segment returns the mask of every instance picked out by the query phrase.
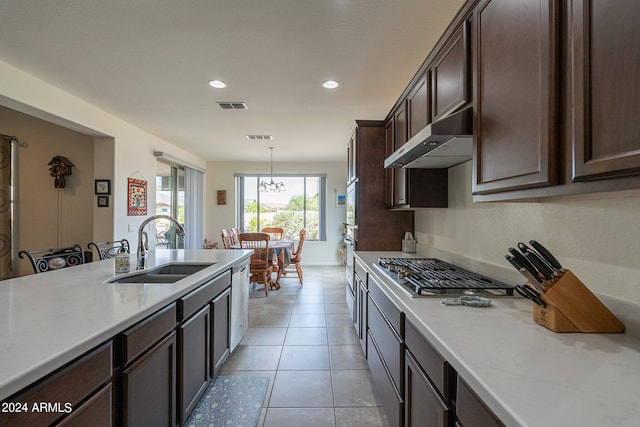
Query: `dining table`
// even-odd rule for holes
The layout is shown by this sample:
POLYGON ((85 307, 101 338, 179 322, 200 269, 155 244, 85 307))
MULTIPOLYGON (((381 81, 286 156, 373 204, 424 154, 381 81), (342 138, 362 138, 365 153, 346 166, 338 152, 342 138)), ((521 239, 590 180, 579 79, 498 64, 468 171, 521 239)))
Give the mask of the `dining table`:
MULTIPOLYGON (((273 259, 277 259, 277 273, 276 280, 274 284, 276 289, 280 289, 280 279, 285 268, 289 265, 294 248, 294 241, 283 239, 281 240, 269 240, 269 252, 273 254, 273 259)), ((239 243, 230 245, 230 249, 241 249, 241 245, 239 243)))

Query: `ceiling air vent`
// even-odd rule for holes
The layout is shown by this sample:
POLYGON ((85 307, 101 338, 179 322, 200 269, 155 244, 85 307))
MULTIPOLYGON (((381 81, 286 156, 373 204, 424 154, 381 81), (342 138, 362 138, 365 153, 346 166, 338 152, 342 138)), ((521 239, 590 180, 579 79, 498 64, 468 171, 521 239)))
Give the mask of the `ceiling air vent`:
POLYGON ((217 102, 217 103, 222 109, 229 110, 229 109, 236 110, 246 110, 247 108, 246 103, 242 102, 217 102))
POLYGON ((246 135, 246 138, 250 140, 271 140, 273 139, 272 135, 246 135))

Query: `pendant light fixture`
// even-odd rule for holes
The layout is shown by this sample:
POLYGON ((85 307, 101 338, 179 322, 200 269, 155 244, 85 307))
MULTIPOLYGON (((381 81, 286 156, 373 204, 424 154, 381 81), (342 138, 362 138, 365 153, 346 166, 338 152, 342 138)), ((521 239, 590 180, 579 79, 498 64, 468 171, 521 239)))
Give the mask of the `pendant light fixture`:
POLYGON ((270 182, 261 181, 259 185, 259 191, 262 192, 270 191, 273 192, 281 192, 286 191, 285 184, 281 181, 277 183, 273 181, 273 151, 274 147, 268 147, 271 151, 271 171, 270 182))

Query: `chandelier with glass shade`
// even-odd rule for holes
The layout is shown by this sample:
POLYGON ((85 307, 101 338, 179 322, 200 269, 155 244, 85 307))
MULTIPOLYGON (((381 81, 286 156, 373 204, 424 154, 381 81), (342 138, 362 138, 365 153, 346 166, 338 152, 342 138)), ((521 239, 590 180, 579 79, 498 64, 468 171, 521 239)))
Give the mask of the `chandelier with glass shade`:
POLYGON ((281 181, 276 183, 273 179, 273 151, 274 147, 268 147, 271 151, 271 167, 270 182, 262 181, 259 184, 259 191, 262 192, 270 191, 273 192, 281 192, 286 191, 285 184, 281 181))

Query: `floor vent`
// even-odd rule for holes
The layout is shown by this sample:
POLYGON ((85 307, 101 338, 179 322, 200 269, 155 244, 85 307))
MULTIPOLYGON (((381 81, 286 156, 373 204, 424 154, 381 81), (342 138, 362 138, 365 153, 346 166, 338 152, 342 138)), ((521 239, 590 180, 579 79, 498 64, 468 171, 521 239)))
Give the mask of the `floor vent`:
POLYGON ((248 109, 246 103, 242 102, 217 102, 217 103, 221 108, 226 110, 230 109, 237 110, 244 110, 248 109))

